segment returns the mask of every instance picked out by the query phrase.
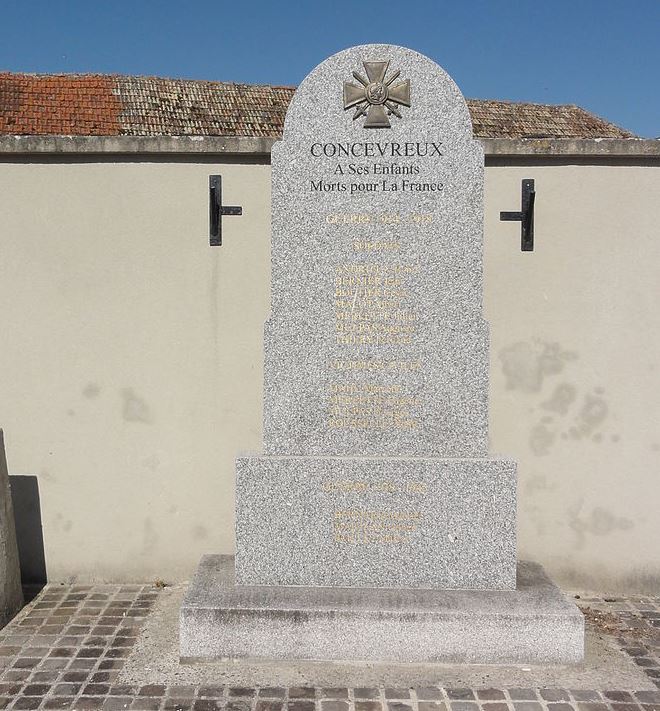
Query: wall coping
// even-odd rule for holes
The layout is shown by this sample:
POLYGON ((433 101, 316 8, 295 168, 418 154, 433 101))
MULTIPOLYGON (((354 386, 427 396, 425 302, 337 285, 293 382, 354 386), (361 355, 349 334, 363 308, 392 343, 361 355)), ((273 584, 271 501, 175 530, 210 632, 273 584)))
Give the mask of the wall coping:
MULTIPOLYGON (((268 137, 175 136, 80 136, 0 135, 0 154, 28 155, 33 154, 115 154, 119 155, 142 154, 199 154, 268 156, 277 139, 268 137)), ((660 139, 630 139, 518 138, 481 138, 486 156, 524 156, 551 157, 621 158, 660 157, 660 139)))

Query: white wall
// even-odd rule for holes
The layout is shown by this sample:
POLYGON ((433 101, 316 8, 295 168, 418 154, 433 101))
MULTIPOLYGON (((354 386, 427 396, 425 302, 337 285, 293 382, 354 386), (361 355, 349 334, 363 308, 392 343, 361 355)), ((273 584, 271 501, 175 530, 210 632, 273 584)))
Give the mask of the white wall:
MULTIPOLYGON (((187 579, 202 553, 233 551, 233 459, 238 452, 258 449, 261 441, 262 324, 268 312, 270 176, 267 164, 240 162, 213 163, 204 158, 103 162, 99 159, 0 163, 0 334, 0 413, 11 473, 38 476, 48 572, 51 581, 187 579), (224 217, 224 246, 208 247, 208 174, 222 173, 225 203, 243 205, 243 217, 224 217)), ((541 561, 563 583, 613 591, 657 588, 660 577, 660 541, 659 321, 657 315, 660 206, 652 197, 660 187, 660 166, 548 165, 487 167, 486 193, 485 308, 492 330, 491 449, 519 460, 519 545, 521 556, 541 561), (537 180, 536 252, 520 253, 518 223, 499 223, 498 211, 518 209, 522 177, 537 180)))
POLYGON ((615 590, 660 590, 660 321, 658 317, 660 246, 660 204, 656 198, 660 187, 660 167, 566 165, 554 167, 494 167, 487 170, 486 197, 485 307, 492 331, 491 370, 491 439, 494 449, 514 455, 519 461, 519 555, 540 560, 564 584, 615 590), (523 176, 536 179, 536 250, 532 253, 517 252, 518 224, 497 222, 498 209, 513 209, 523 176))

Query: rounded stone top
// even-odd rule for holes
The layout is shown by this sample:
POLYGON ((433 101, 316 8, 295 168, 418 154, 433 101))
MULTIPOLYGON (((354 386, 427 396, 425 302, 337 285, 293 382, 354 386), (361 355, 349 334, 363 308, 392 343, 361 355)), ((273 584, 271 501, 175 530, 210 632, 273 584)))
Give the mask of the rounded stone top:
POLYGON ((471 118, 464 97, 451 77, 434 61, 416 51, 395 45, 371 44, 349 48, 329 57, 308 74, 295 93, 285 117, 284 140, 298 140, 302 137, 338 136, 372 140, 405 139, 413 135, 439 133, 447 140, 464 140, 473 138, 471 118))

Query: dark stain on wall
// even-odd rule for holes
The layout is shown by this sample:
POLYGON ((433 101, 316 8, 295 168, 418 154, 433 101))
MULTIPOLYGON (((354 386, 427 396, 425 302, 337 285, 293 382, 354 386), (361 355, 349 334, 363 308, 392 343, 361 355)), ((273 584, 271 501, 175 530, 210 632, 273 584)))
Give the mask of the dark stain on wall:
POLYGON ((192 538, 195 540, 203 540, 208 538, 208 531, 205 526, 199 525, 195 525, 192 529, 192 538))
POLYGON ((152 423, 152 416, 148 404, 134 392, 132 388, 124 388, 121 392, 123 402, 122 415, 124 420, 130 422, 140 422, 148 424, 152 423))
POLYGON ((576 359, 577 354, 562 349, 558 343, 545 342, 539 341, 527 342, 523 341, 515 343, 501 350, 499 354, 508 389, 516 389, 525 392, 540 392, 546 377, 561 373, 565 367, 566 363, 576 359))
POLYGON ((82 393, 85 398, 89 399, 93 399, 97 397, 100 393, 100 387, 95 383, 90 382, 83 388, 82 393))
POLYGON ((580 549, 584 547, 588 536, 606 536, 619 531, 625 531, 634 528, 634 524, 630 519, 617 516, 610 511, 601 507, 596 507, 588 514, 580 516, 583 505, 583 499, 568 509, 568 522, 570 527, 577 535, 576 547, 580 549))
POLYGON ((548 454, 556 438, 556 432, 548 427, 546 423, 539 423, 533 427, 530 433, 529 444, 534 454, 538 456, 543 456, 548 454))
POLYGON ((143 554, 151 554, 157 549, 158 541, 158 537, 151 520, 148 516, 144 521, 143 534, 143 554))
POLYGON ((508 388, 531 394, 541 394, 548 379, 552 376, 562 374, 564 379, 554 386, 550 394, 544 396, 537 405, 529 410, 532 415, 539 408, 544 412, 531 423, 528 441, 531 451, 537 456, 546 456, 561 440, 588 441, 594 444, 602 444, 609 435, 609 442, 615 444, 621 440, 617 433, 606 433, 602 431, 609 414, 609 406, 605 397, 605 390, 600 384, 581 396, 578 386, 568 380, 567 366, 578 358, 576 353, 561 347, 559 343, 542 341, 537 339, 529 342, 519 341, 501 350, 499 355, 508 388))
POLYGON ((73 525, 71 520, 65 518, 61 513, 57 513, 54 519, 54 526, 56 530, 60 530, 66 533, 70 532, 73 525))
POLYGON ((570 407, 576 398, 577 392, 575 386, 569 383, 565 382, 556 386, 551 397, 547 400, 541 403, 541 407, 546 410, 562 415, 567 414, 570 407))

